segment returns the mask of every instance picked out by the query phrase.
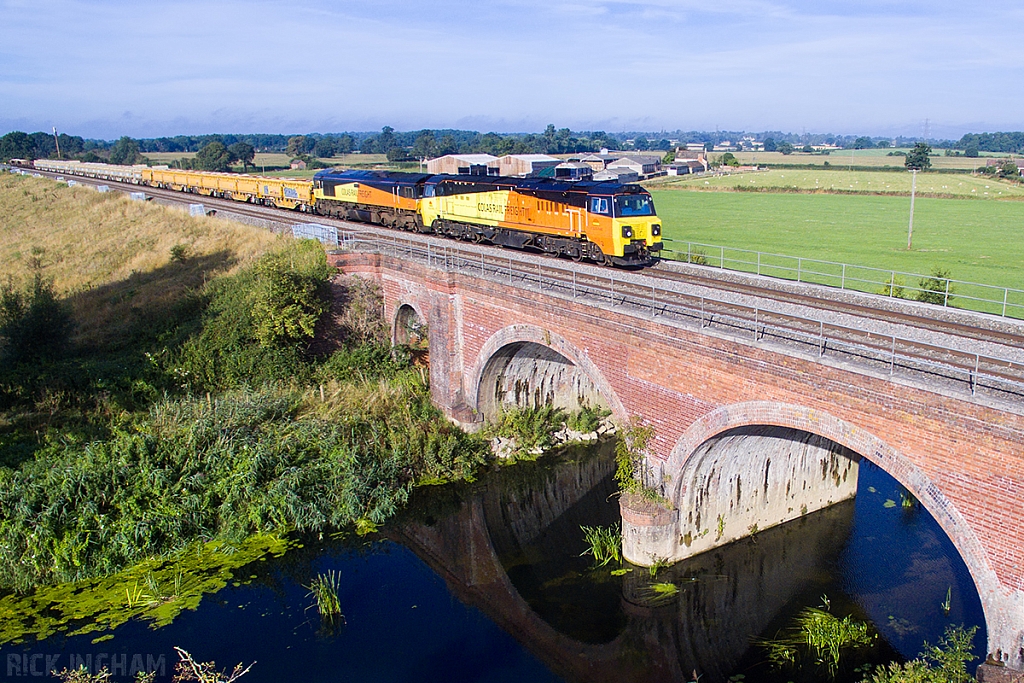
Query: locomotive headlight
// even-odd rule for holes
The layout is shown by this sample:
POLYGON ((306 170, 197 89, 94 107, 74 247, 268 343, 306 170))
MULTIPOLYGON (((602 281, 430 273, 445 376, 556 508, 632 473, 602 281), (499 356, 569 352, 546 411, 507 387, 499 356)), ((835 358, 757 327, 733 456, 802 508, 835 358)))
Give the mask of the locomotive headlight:
POLYGON ((623 238, 631 238, 633 235, 633 231, 631 226, 623 225, 621 231, 623 238))
POLYGON ((659 224, 653 224, 651 227, 651 234, 654 236, 660 236, 661 234, 661 225, 659 224))

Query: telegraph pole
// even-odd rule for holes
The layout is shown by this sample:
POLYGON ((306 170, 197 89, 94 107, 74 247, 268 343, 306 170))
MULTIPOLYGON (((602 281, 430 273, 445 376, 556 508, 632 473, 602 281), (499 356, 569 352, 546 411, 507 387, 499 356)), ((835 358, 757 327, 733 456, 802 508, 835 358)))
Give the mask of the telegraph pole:
POLYGON ((62 159, 59 147, 59 141, 56 129, 54 125, 53 129, 53 133, 55 141, 56 148, 58 159, 62 159))
POLYGON ((912 248, 912 241, 913 223, 914 207, 916 184, 916 177, 917 169, 912 169, 912 185, 911 192, 910 215, 908 233, 908 238, 907 249, 909 252, 912 248))

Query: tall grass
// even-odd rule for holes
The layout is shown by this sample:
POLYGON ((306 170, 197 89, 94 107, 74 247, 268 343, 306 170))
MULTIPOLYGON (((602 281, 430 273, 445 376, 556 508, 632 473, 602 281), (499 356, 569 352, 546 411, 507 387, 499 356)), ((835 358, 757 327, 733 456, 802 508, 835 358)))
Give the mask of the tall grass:
POLYGON ((59 294, 70 299, 76 324, 75 342, 95 347, 118 341, 134 323, 172 308, 187 292, 196 290, 215 275, 236 272, 283 243, 280 238, 264 230, 216 218, 192 218, 181 210, 135 201, 110 193, 100 194, 83 187, 65 187, 48 180, 3 174, 0 182, 0 273, 13 276, 17 284, 30 278, 34 258, 59 294), (171 249, 177 245, 186 245, 189 256, 184 261, 172 262, 171 249))
POLYGON ((288 243, 287 251, 269 254, 234 275, 220 277, 181 302, 187 312, 152 330, 133 328, 132 341, 116 350, 87 348, 52 363, 0 368, 0 444, 5 456, 0 469, 0 588, 27 589, 34 585, 108 574, 148 557, 168 554, 202 538, 240 540, 259 532, 318 531, 354 524, 380 524, 402 506, 416 481, 467 478, 483 460, 483 445, 451 425, 430 403, 425 376, 387 348, 377 305, 341 318, 343 331, 333 354, 324 358, 313 351, 315 333, 330 305, 329 270, 321 247, 316 243, 288 243))

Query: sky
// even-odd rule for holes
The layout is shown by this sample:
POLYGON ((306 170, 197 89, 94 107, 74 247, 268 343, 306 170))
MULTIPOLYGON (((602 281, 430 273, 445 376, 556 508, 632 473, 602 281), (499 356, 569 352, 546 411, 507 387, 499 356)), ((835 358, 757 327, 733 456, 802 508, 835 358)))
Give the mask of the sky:
POLYGON ((50 130, 101 139, 211 133, 290 133, 453 128, 501 132, 541 132, 548 123, 581 131, 739 130, 921 136, 958 139, 965 132, 1024 130, 1024 4, 1018 0, 958 1, 812 0, 286 0, 129 0, 0 0, 0 132, 50 130))

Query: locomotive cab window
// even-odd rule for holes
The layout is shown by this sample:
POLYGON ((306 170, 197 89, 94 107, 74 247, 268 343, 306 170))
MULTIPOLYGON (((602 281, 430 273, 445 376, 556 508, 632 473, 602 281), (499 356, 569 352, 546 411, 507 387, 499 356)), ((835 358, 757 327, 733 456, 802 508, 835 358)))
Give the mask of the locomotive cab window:
POLYGON ((590 205, 589 212, 604 215, 610 215, 610 202, 608 197, 590 197, 590 205))
POLYGON ((639 195, 621 195, 614 198, 615 217, 648 216, 654 215, 654 208, 651 196, 639 195))

